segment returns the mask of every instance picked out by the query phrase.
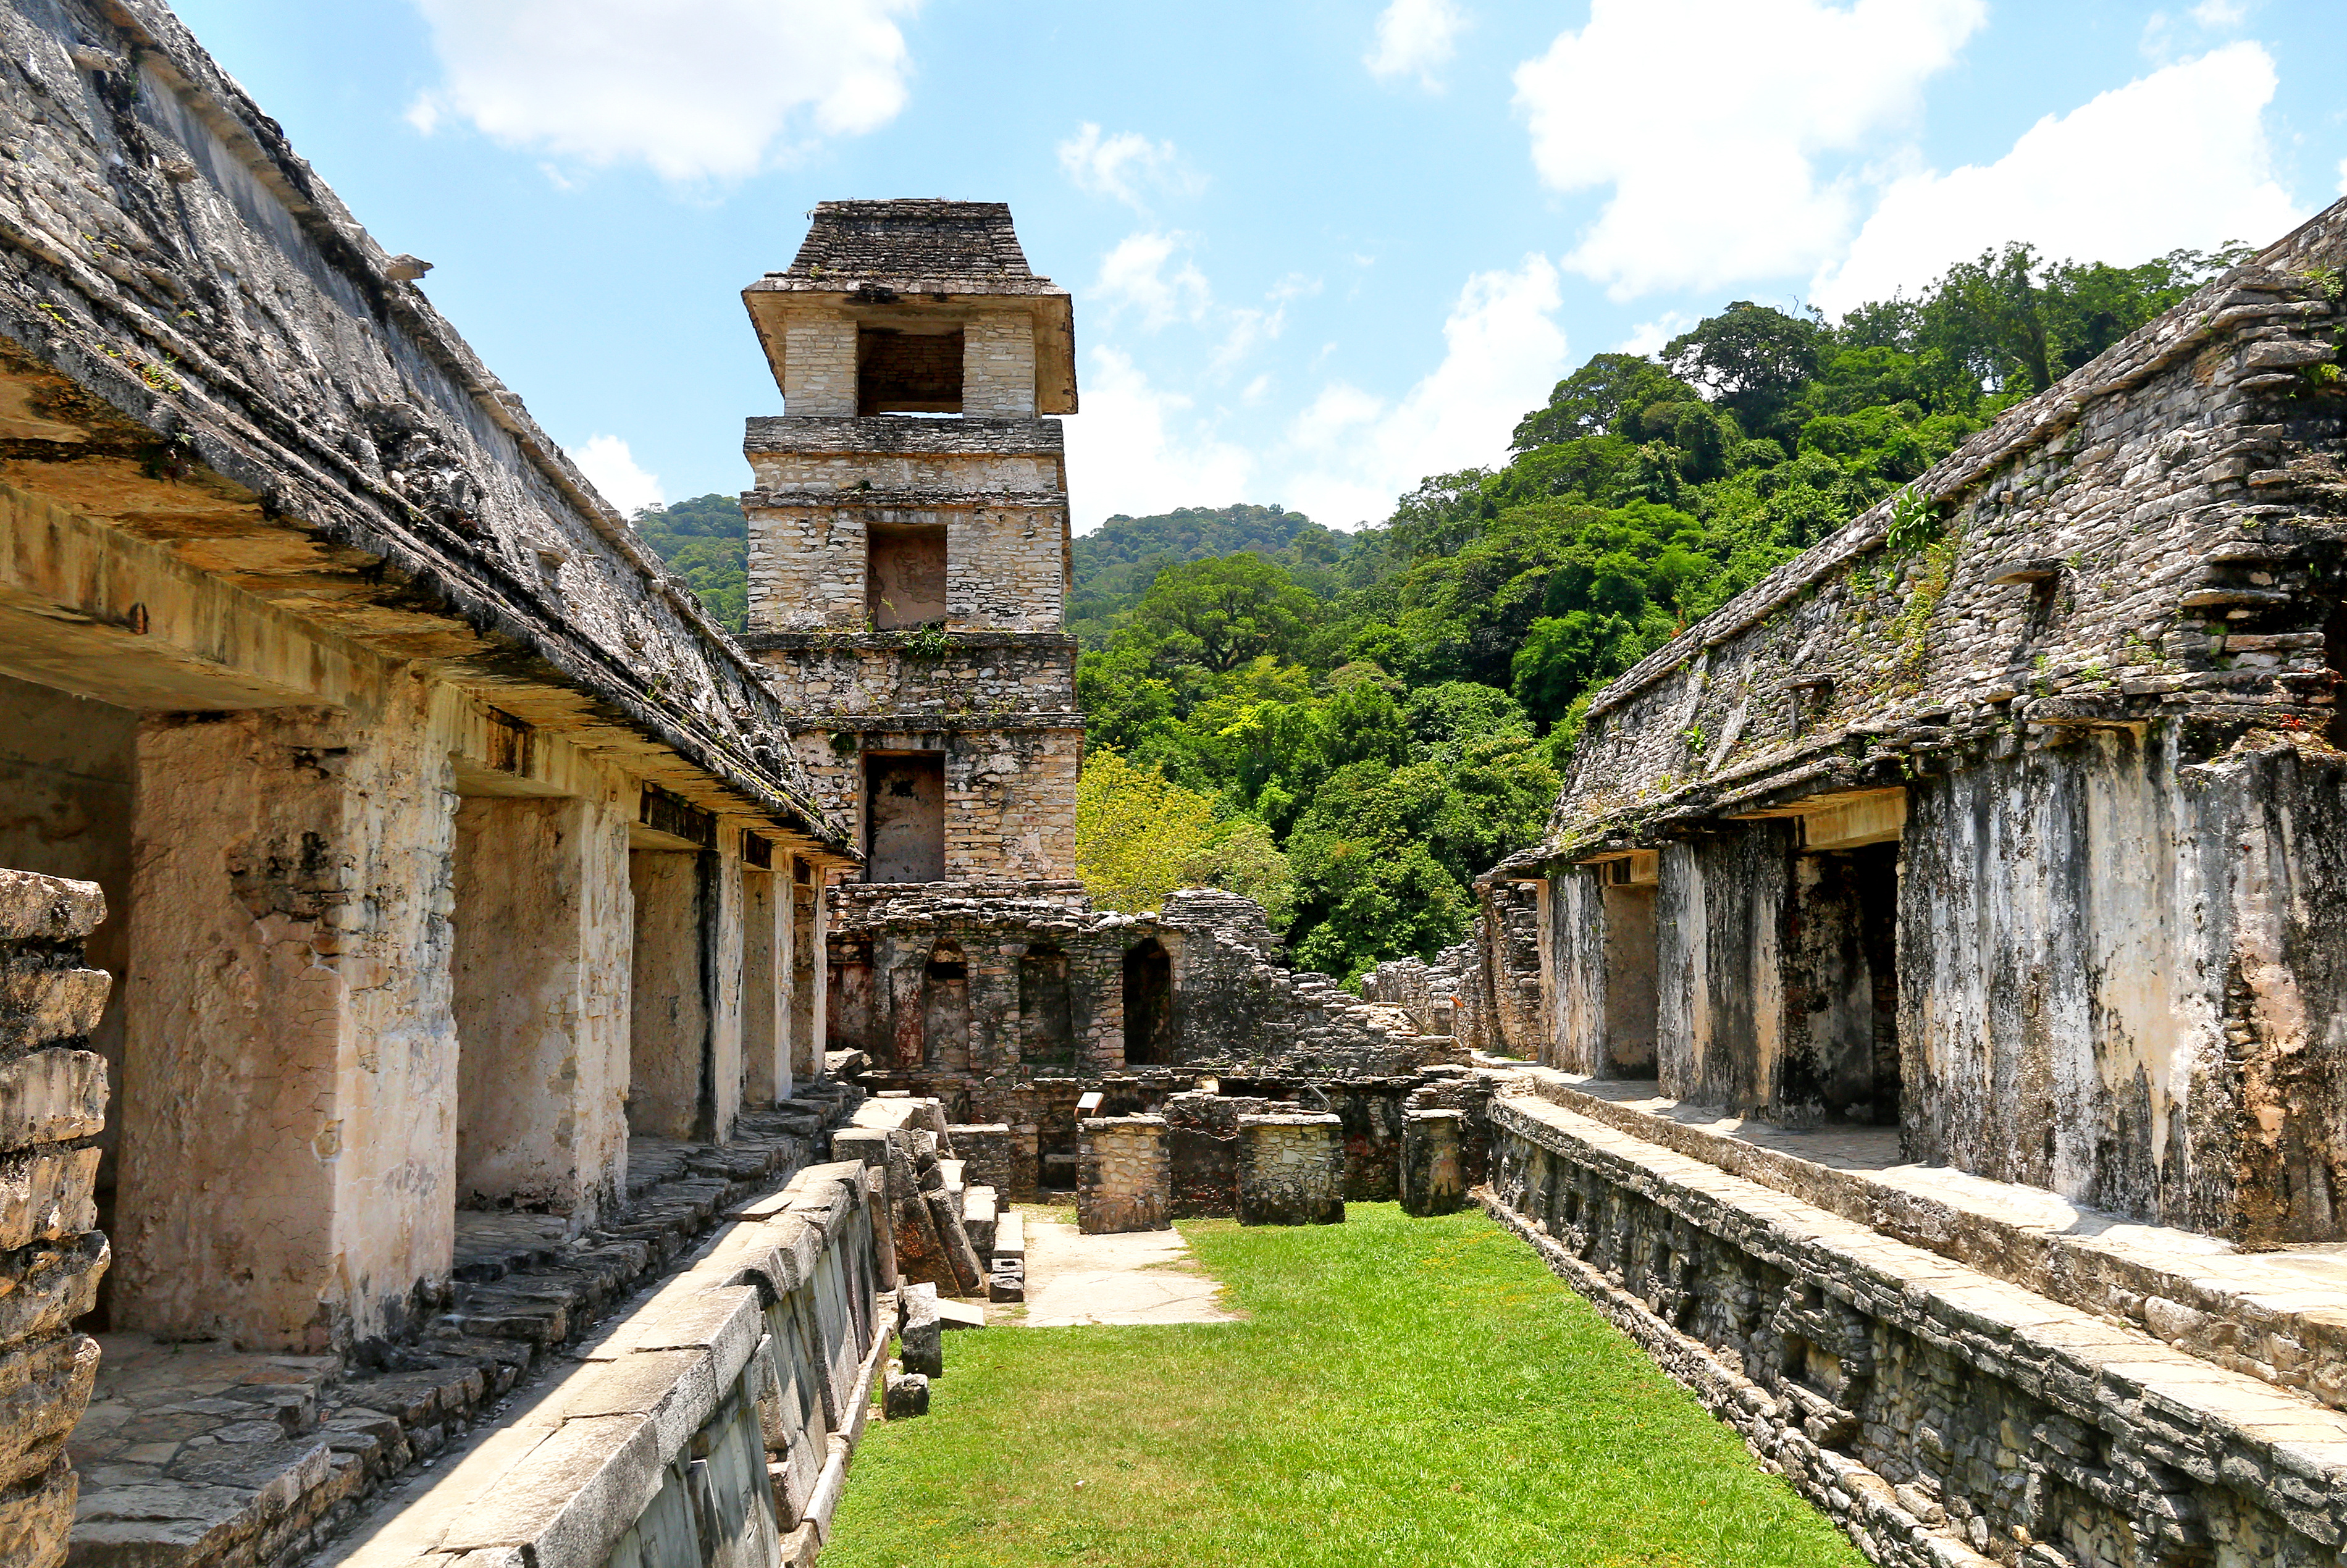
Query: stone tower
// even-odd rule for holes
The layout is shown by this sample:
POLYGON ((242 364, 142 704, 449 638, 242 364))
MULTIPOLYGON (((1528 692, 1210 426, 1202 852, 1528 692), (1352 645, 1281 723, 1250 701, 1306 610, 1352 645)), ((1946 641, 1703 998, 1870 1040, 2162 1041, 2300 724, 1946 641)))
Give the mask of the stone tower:
POLYGON ((784 399, 784 415, 749 419, 744 447, 757 487, 742 497, 749 527, 748 641, 798 716, 794 743, 819 787, 850 825, 867 858, 867 883, 1061 882, 1074 876, 1074 796, 1082 731, 1074 694, 1075 641, 1063 630, 1070 528, 1060 415, 1077 408, 1070 294, 1030 271, 1003 203, 904 200, 823 202, 793 265, 748 286, 743 299, 784 399))

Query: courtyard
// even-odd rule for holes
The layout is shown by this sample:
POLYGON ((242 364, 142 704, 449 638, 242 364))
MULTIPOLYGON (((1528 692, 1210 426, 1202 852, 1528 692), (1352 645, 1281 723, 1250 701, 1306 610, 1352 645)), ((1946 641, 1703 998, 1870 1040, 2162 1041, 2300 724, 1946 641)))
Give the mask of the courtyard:
MULTIPOLYGON (((931 1563, 958 1568, 1097 1563, 1126 1568, 1435 1563, 1460 1568, 1552 1564, 1612 1568, 1855 1564, 1864 1561, 1832 1526, 1517 1242, 1479 1212, 1413 1220, 1391 1204, 1350 1204, 1344 1225, 1244 1228, 1225 1219, 1181 1224, 1196 1266, 1224 1284, 1230 1322, 1024 1327, 999 1307, 996 1327, 952 1335, 927 1419, 874 1425, 861 1449, 824 1560, 841 1568, 931 1563)), ((1052 1211, 1029 1209, 1028 1225, 1041 1238, 1052 1211)), ((1192 1266, 1171 1257, 1150 1266, 1178 1272, 1192 1266)))

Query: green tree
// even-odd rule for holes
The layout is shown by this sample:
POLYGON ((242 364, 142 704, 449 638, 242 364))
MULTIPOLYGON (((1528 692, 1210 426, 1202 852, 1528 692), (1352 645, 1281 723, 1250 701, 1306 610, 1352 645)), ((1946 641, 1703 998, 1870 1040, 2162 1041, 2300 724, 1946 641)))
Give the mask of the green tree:
POLYGON ((1194 663, 1220 674, 1263 656, 1291 657, 1301 651, 1318 612, 1317 601, 1296 586, 1285 569, 1250 551, 1231 556, 1170 566, 1160 571, 1119 640, 1123 646, 1149 646, 1161 663, 1194 663))

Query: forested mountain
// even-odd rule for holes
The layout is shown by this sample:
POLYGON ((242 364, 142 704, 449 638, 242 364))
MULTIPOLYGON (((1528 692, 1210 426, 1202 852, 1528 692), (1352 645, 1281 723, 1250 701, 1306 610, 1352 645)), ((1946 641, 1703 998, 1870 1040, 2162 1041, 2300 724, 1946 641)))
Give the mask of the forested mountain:
POLYGON ((1922 473, 2006 406, 2088 360, 2239 257, 2181 251, 2134 268, 2043 261, 2019 245, 1954 268, 1919 297, 1866 304, 1835 323, 1737 301, 1654 356, 1603 353, 1575 370, 1517 425, 1507 465, 1427 477, 1382 526, 1348 539, 1337 558, 1300 570, 1255 552, 1166 565, 1078 673, 1089 739, 1267 829, 1293 873, 1292 944, 1299 963, 1352 977, 1381 957, 1430 953, 1464 932, 1472 876, 1538 835, 1589 692, 1758 579, 1922 473))
POLYGON ((1315 586, 1344 552, 1350 539, 1278 506, 1235 505, 1219 508, 1190 507, 1151 517, 1112 516, 1095 531, 1072 540, 1072 582, 1068 611, 1070 626, 1088 648, 1099 648, 1145 592, 1159 570, 1168 565, 1248 551, 1282 563, 1307 586, 1315 586))
POLYGON ((640 534, 677 575, 686 579, 714 620, 738 636, 746 630, 746 522, 736 497, 713 493, 666 505, 639 509, 632 520, 640 534))

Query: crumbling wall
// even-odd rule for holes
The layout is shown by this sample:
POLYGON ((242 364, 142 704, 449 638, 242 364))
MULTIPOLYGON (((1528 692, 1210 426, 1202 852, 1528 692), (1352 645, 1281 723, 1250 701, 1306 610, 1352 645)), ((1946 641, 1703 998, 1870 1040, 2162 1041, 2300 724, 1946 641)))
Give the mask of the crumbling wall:
POLYGON ((0 869, 0 1155, 14 1190, 0 1228, 0 1389, 6 1389, 7 1427, 0 1436, 0 1559, 31 1568, 56 1568, 65 1561, 78 1486, 64 1444, 88 1401, 99 1354, 97 1342, 71 1327, 92 1306, 108 1255, 106 1237, 96 1229, 95 1188, 107 1098, 105 1060, 87 1047, 106 1008, 110 980, 104 971, 83 968, 82 945, 106 917, 105 900, 96 884, 0 869))

